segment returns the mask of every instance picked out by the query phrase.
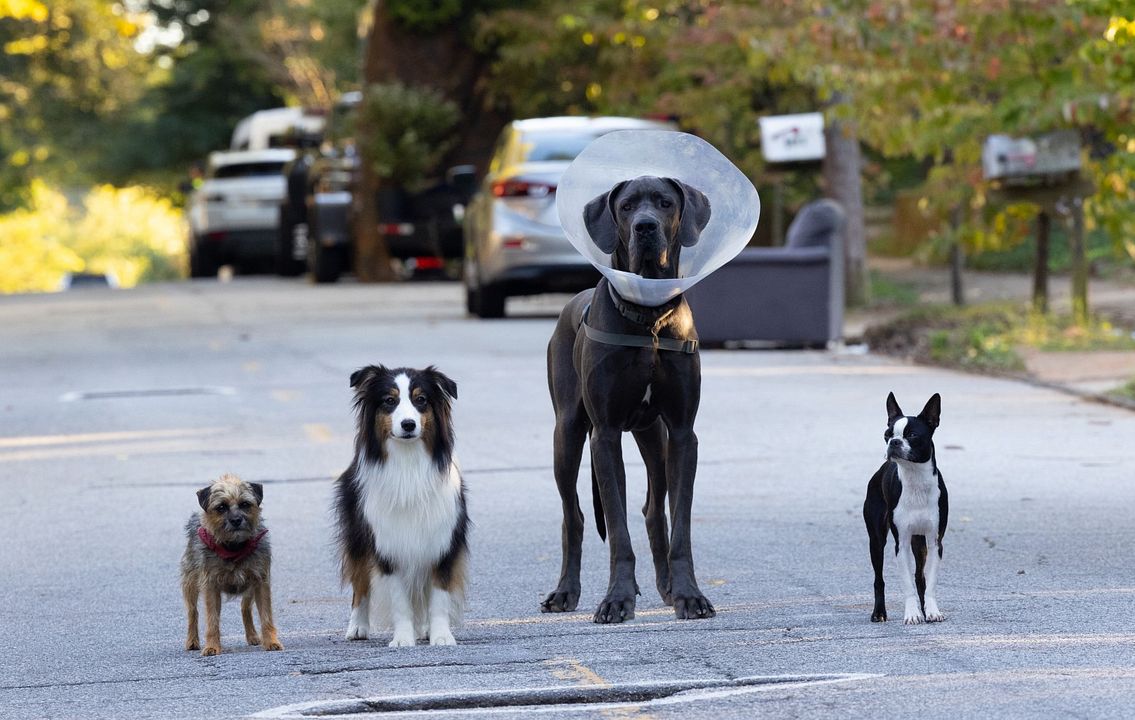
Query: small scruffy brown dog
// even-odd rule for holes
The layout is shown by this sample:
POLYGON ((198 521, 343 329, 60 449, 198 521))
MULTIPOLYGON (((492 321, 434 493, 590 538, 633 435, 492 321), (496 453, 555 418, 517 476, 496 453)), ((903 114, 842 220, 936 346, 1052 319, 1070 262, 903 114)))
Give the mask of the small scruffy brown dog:
POLYGON ((264 489, 260 483, 246 483, 235 475, 227 474, 196 493, 203 512, 193 514, 186 525, 187 546, 181 562, 182 589, 188 618, 188 631, 185 650, 200 649, 197 602, 199 594, 204 594, 206 622, 205 644, 201 652, 204 657, 220 654, 220 616, 222 595, 242 595, 241 611, 248 645, 262 644, 265 650, 282 650, 272 615, 270 583, 271 550, 266 535, 268 529, 261 522, 260 509, 264 489), (263 638, 257 635, 252 616, 252 604, 254 599, 259 612, 263 638))

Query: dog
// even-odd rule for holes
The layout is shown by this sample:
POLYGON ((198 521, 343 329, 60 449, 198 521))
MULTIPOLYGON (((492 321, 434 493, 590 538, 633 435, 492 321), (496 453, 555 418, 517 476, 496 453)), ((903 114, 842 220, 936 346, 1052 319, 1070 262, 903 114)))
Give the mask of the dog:
POLYGON ((221 653, 220 620, 222 596, 242 596, 241 610, 246 639, 249 645, 263 644, 264 649, 270 651, 283 650, 273 618, 270 587, 271 549, 266 535, 268 531, 261 518, 263 487, 258 483, 246 483, 235 475, 225 474, 210 485, 196 492, 201 511, 192 515, 186 525, 187 545, 181 561, 181 582, 188 619, 186 650, 201 650, 202 656, 213 656, 221 653), (206 619, 205 645, 200 647, 198 620, 198 597, 203 594, 206 619), (262 635, 258 635, 251 616, 254 601, 259 612, 262 635))
MULTIPOLYGON (((590 436, 593 504, 600 538, 610 537, 611 570, 608 591, 594 614, 595 623, 616 623, 633 618, 638 590, 626 516, 626 487, 621 445, 622 432, 632 432, 646 466, 648 485, 644 513, 659 594, 680 619, 712 618, 716 611, 697 586, 691 552, 690 523, 698 443, 693 426, 700 399, 700 361, 692 313, 681 294, 659 307, 638 306, 620 297, 604 277, 595 288, 576 295, 562 310, 548 347, 548 383, 555 412, 554 473, 563 508, 562 565, 558 586, 541 603, 542 612, 572 612, 578 605, 583 522, 576 487, 584 441, 590 436), (667 531, 667 505, 673 533, 667 531)), ((709 200, 702 192, 674 179, 646 176, 619 183, 584 206, 585 227, 597 246, 612 257, 612 267, 648 278, 677 278, 681 249, 696 244, 711 215, 709 200)))
POLYGON ((869 481, 863 508, 863 515, 869 537, 871 562, 874 570, 874 607, 871 617, 872 622, 887 621, 884 592, 883 559, 888 530, 893 534, 905 596, 904 624, 942 621, 945 617, 937 605, 936 584, 948 514, 948 494, 942 475, 938 467, 932 437, 940 421, 941 399, 936 392, 917 416, 904 416, 892 392, 887 397, 888 428, 885 432, 886 460, 869 481), (934 545, 928 553, 928 543, 931 539, 934 545))
POLYGON ((450 402, 458 397, 456 383, 432 366, 422 370, 368 365, 350 375, 358 421, 354 461, 337 480, 335 505, 343 581, 353 586, 352 608, 346 636, 350 640, 366 640, 372 628, 371 601, 373 591, 381 624, 394 627, 391 646, 413 646, 420 637, 435 645, 455 645, 452 627, 459 622, 465 599, 469 525, 464 484, 453 455, 455 439, 450 402))

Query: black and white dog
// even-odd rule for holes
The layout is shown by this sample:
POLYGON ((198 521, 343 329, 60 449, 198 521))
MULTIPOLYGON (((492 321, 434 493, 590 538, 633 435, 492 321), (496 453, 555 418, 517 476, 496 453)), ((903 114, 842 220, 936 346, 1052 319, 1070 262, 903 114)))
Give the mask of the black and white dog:
MULTIPOLYGON (((605 277, 594 290, 578 294, 563 309, 548 347, 548 381, 555 413, 554 472, 563 510, 562 565, 557 587, 541 602, 544 613, 574 611, 579 600, 583 519, 575 486, 585 441, 590 438, 593 499, 599 535, 610 534, 610 579, 606 594, 593 616, 596 623, 616 623, 633 618, 638 590, 626 514, 627 496, 622 451, 622 433, 632 431, 646 466, 648 489, 644 512, 658 591, 679 619, 712 618, 716 610, 699 588, 695 578, 690 537, 693 494, 697 460, 697 439, 693 427, 700 399, 700 360, 692 314, 682 294, 658 307, 640 306, 620 297, 605 277), (667 528, 667 508, 672 529, 667 528)), ((648 278, 677 278, 681 248, 696 244, 711 215, 709 200, 702 192, 674 179, 646 176, 620 183, 585 205, 585 225, 597 247, 612 256, 612 267, 648 278)))
POLYGON ((892 393, 887 397, 888 427, 884 435, 887 446, 885 462, 869 481, 863 512, 870 543, 870 552, 874 573, 874 609, 870 619, 874 622, 886 621, 883 569, 883 559, 888 530, 894 535, 905 596, 904 624, 942 621, 944 617, 936 602, 936 583, 948 513, 947 489, 937 465, 932 437, 940 421, 941 398, 934 393, 918 416, 905 416, 892 393), (928 553, 928 542, 934 543, 928 553))
POLYGON ((455 382, 432 367, 421 370, 368 366, 351 374, 358 425, 353 462, 336 483, 336 510, 343 579, 353 587, 352 611, 346 635, 351 640, 366 639, 371 630, 371 595, 382 625, 392 625, 394 633, 390 646, 412 646, 420 637, 435 645, 455 645, 451 627, 459 621, 463 609, 466 574, 468 520, 464 484, 453 456, 455 438, 450 409, 457 394, 455 382))

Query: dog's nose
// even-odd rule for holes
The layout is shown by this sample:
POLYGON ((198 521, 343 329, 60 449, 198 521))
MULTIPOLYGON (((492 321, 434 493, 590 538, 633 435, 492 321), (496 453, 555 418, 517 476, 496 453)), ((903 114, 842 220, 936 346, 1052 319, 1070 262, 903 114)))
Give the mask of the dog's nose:
POLYGON ((633 229, 636 234, 643 235, 648 235, 657 231, 659 226, 657 221, 650 219, 642 219, 634 221, 633 229))
POLYGON ((239 528, 244 522, 244 516, 230 516, 228 519, 229 524, 234 528, 239 528))
POLYGON ((401 428, 406 432, 412 432, 416 428, 416 424, 414 420, 410 419, 404 419, 401 423, 401 428))

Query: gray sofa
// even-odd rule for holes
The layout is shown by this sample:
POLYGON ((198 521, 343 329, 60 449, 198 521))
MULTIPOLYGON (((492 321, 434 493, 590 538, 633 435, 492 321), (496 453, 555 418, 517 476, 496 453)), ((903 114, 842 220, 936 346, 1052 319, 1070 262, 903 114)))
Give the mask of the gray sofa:
POLYGON ((805 347, 823 346, 842 337, 844 302, 844 259, 843 234, 845 214, 838 202, 826 199, 805 204, 790 225, 784 246, 775 248, 759 247, 747 248, 724 266, 684 293, 693 312, 698 333, 703 345, 711 347, 727 344, 805 347))

